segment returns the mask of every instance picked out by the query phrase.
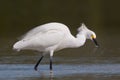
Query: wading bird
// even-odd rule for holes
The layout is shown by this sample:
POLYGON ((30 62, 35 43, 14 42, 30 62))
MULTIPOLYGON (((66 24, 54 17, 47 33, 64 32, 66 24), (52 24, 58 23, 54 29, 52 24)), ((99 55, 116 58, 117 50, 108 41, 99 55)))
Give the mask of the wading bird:
POLYGON ((19 51, 22 50, 35 50, 41 52, 42 52, 42 56, 41 57, 36 64, 34 68, 36 71, 39 64, 45 55, 46 54, 50 54, 50 70, 52 70, 52 63, 53 53, 56 51, 66 48, 76 48, 84 45, 84 44, 87 38, 88 39, 89 39, 93 41, 96 45, 97 47, 98 45, 98 44, 96 40, 96 34, 92 31, 88 29, 85 25, 86 24, 82 24, 81 27, 78 28, 78 33, 75 38, 71 33, 68 27, 65 25, 61 23, 53 22, 45 24, 44 24, 35 28, 31 30, 23 36, 24 37, 13 45, 13 49, 15 49, 19 51))

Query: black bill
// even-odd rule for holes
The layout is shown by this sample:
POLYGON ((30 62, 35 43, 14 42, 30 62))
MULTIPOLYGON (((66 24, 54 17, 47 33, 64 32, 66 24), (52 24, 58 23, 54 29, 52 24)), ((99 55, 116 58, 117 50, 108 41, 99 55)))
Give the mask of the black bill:
POLYGON ((99 47, 99 45, 96 40, 97 39, 93 38, 93 42, 95 43, 96 47, 99 47))

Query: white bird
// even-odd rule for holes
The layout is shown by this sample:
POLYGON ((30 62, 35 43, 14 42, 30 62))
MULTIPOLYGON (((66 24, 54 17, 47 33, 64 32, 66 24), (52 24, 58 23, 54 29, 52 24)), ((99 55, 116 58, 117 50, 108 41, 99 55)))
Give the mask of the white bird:
POLYGON ((96 46, 98 46, 96 39, 96 34, 92 31, 88 29, 85 25, 86 24, 82 24, 81 27, 78 28, 78 33, 75 38, 71 33, 68 27, 65 25, 61 23, 54 22, 48 23, 37 27, 31 30, 23 36, 23 38, 19 41, 14 44, 13 49, 15 49, 19 51, 22 50, 35 50, 41 52, 43 52, 41 57, 36 64, 34 68, 36 71, 39 64, 43 58, 47 53, 50 54, 50 70, 52 70, 52 61, 53 53, 56 51, 66 48, 76 48, 84 45, 84 44, 87 38, 88 39, 89 39, 95 42, 96 46))

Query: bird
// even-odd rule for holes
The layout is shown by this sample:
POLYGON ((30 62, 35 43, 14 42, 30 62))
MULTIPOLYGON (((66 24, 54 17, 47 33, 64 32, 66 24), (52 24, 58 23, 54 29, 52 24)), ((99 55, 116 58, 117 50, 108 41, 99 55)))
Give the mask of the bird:
POLYGON ((65 24, 57 22, 51 22, 44 24, 36 27, 29 31, 24 35, 21 37, 23 38, 18 41, 13 45, 13 49, 18 50, 16 51, 25 50, 35 50, 41 53, 42 53, 42 55, 35 65, 34 68, 34 70, 38 71, 38 66, 43 58, 44 58, 45 55, 48 54, 50 55, 50 62, 49 67, 51 72, 53 70, 52 65, 53 56, 54 52, 61 50, 65 48, 76 48, 80 47, 84 45, 86 41, 86 39, 88 39, 92 40, 95 44, 97 48, 99 45, 96 40, 96 36, 95 32, 94 32, 86 27, 86 26, 83 22, 81 25, 77 30, 78 32, 75 37, 72 35, 69 29, 65 24))

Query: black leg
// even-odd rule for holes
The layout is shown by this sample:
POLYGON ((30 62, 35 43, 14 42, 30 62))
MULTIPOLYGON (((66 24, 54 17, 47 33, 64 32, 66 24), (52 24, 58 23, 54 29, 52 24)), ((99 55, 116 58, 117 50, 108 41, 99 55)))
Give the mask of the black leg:
POLYGON ((39 64, 43 58, 45 56, 41 56, 41 57, 36 64, 34 68, 37 72, 37 68, 39 64))
POLYGON ((53 53, 55 51, 51 50, 50 53, 50 71, 52 71, 52 65, 53 53))
POLYGON ((50 56, 50 70, 52 70, 52 56, 50 56))

